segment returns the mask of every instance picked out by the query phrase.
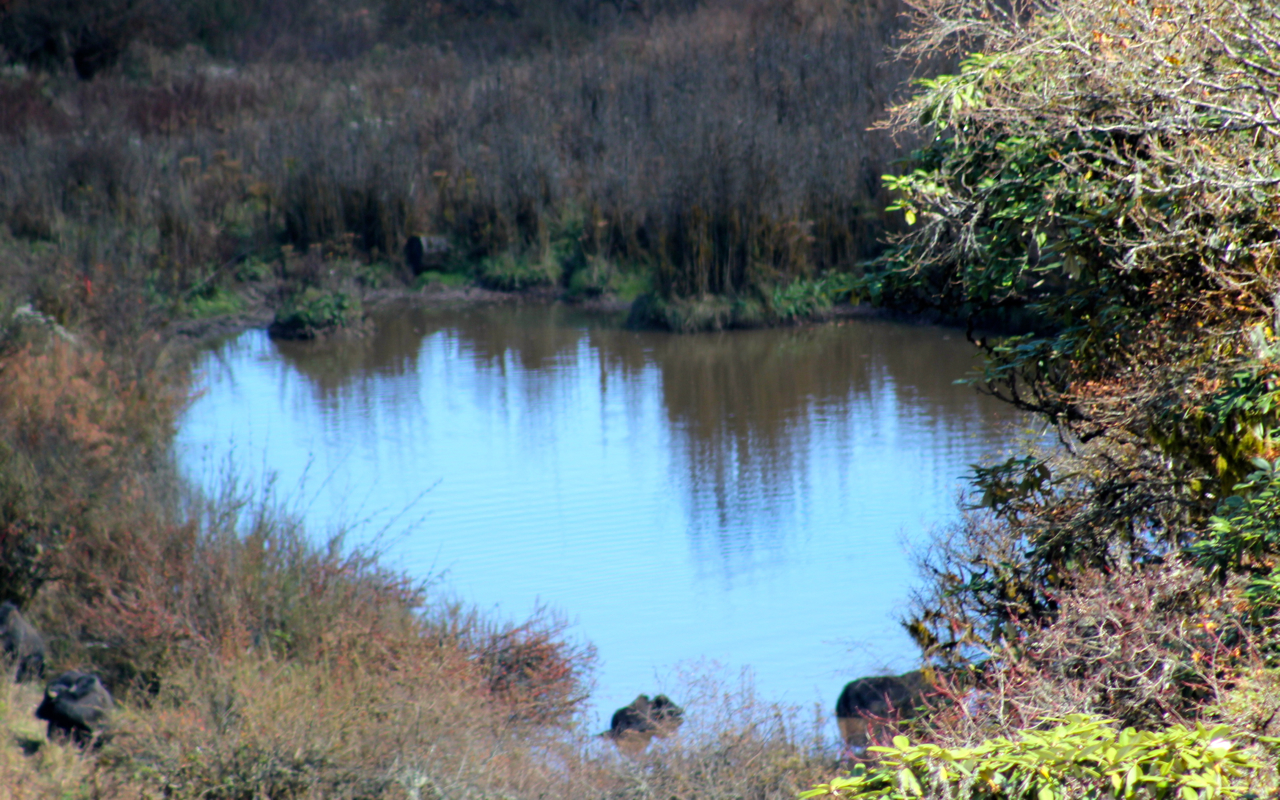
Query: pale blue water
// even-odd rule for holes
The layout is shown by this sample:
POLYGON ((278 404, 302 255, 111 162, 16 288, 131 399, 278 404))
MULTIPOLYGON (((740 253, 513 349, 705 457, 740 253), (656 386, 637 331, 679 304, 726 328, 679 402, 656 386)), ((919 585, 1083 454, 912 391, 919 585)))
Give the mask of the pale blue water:
POLYGON ((903 543, 957 517, 955 498, 969 464, 996 453, 1015 433, 1010 409, 953 382, 971 369, 972 349, 954 330, 863 321, 806 328, 686 336, 622 330, 616 317, 589 316, 554 306, 432 310, 405 307, 382 314, 375 335, 355 342, 273 343, 262 330, 243 333, 209 352, 199 365, 205 391, 183 418, 178 444, 182 467, 195 481, 212 485, 228 457, 252 481, 274 472, 283 491, 294 493, 311 529, 320 537, 341 523, 354 523, 354 541, 381 535, 388 563, 418 576, 440 576, 440 588, 507 618, 521 618, 543 603, 573 621, 572 634, 595 644, 601 657, 595 703, 603 719, 640 692, 677 691, 675 665, 700 658, 752 669, 764 698, 830 709, 843 682, 870 671, 911 669, 915 652, 896 621, 915 575, 903 543))

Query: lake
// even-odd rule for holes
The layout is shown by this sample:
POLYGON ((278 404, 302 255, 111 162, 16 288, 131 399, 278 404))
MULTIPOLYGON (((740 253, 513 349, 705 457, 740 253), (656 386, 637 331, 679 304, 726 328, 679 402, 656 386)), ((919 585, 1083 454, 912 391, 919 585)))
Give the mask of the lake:
POLYGON ((596 645, 600 659, 594 703, 603 729, 612 710, 642 692, 666 691, 680 702, 677 671, 703 659, 733 673, 748 667, 763 698, 830 710, 844 681, 875 671, 912 669, 915 650, 897 623, 916 575, 907 544, 958 518, 957 495, 970 464, 996 455, 1019 434, 1014 410, 955 382, 973 370, 975 350, 957 330, 857 318, 813 326, 690 335, 625 330, 619 315, 591 314, 556 304, 437 308, 405 304, 377 312, 375 332, 362 338, 314 343, 271 341, 263 330, 248 331, 210 348, 199 361, 201 394, 182 419, 177 452, 185 475, 212 488, 228 463, 251 482, 274 477, 318 538, 348 526, 350 542, 377 541, 389 566, 439 581, 437 589, 513 620, 542 604, 566 616, 572 635, 596 645))

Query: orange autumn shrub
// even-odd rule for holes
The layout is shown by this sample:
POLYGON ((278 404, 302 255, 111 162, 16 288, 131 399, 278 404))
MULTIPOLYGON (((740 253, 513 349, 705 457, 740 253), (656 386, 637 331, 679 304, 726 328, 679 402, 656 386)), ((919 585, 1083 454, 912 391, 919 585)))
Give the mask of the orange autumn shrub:
POLYGON ((0 357, 0 517, 0 551, 7 555, 0 563, 0 596, 22 602, 30 599, 43 584, 54 579, 83 579, 85 567, 128 563, 127 544, 116 532, 131 525, 143 509, 150 467, 163 456, 181 395, 154 376, 127 377, 93 347, 74 345, 52 337, 42 345, 27 345, 0 357))

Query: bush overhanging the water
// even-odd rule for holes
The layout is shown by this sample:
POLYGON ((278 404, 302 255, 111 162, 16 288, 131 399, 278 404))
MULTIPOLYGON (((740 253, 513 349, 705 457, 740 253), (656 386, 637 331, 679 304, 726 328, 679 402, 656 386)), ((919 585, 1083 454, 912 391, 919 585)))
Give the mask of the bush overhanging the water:
MULTIPOLYGON (((979 340, 988 355, 980 383, 988 390, 1055 425, 1068 450, 1030 454, 975 473, 996 524, 1025 545, 1014 559, 996 564, 979 554, 956 574, 952 597, 967 598, 970 620, 1031 622, 1052 615, 1056 592, 1079 569, 1111 570, 1160 563, 1204 535, 1223 500, 1248 490, 1255 459, 1271 457, 1280 425, 1271 385, 1277 288, 1274 265, 1280 222, 1280 154, 1276 112, 1268 100, 1280 62, 1280 20, 1268 3, 1096 4, 1071 0, 1009 16, 982 2, 922 3, 928 21, 915 46, 928 48, 952 37, 982 44, 957 73, 921 82, 921 92, 894 112, 897 125, 922 127, 931 137, 906 174, 888 179, 913 227, 896 238, 868 289, 886 301, 933 305, 979 317, 1025 309, 1037 322, 1034 334, 979 340)), ((951 627, 940 617, 916 629, 931 648, 961 644, 949 633, 935 640, 927 631, 951 627)), ((998 629, 983 625, 952 627, 993 643, 998 629)))
POLYGON ((1023 451, 973 468, 972 501, 960 523, 940 532, 921 558, 924 580, 904 624, 941 675, 937 711, 914 725, 931 744, 885 750, 883 766, 824 789, 887 796, 1209 796, 1271 790, 1275 758, 1252 737, 1276 734, 1274 718, 1248 709, 1274 703, 1274 467, 1280 430, 1275 378, 1280 299, 1280 114, 1273 103, 1280 64, 1280 16, 1272 3, 1056 0, 1052 3, 918 0, 908 52, 964 54, 957 72, 918 81, 916 94, 893 110, 891 126, 923 141, 900 173, 884 178, 905 223, 860 287, 870 297, 892 306, 936 309, 969 321, 969 334, 986 356, 976 384, 1039 419, 1058 441, 1032 440, 1023 451), (1239 747, 1214 744, 1218 722, 1238 731, 1260 765, 1253 783, 1221 762, 1239 747), (1122 737, 1124 759, 1159 753, 1160 764, 1095 764, 1122 737), (1077 715, 1114 717, 1146 731, 1121 733, 1077 715), (1024 333, 1000 336, 983 333, 995 322, 1024 333), (1071 717, 1071 725, 1046 732, 1044 719, 1071 717))

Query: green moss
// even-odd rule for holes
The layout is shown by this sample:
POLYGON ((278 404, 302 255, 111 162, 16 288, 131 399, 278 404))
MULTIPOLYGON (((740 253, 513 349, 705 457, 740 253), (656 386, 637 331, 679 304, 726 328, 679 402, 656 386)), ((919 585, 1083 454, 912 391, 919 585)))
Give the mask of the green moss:
POLYGON ((291 339, 313 339, 341 329, 356 327, 363 319, 363 312, 359 299, 341 291, 326 291, 312 287, 290 298, 277 312, 269 331, 272 336, 291 339))
POLYGON ((419 290, 434 286, 449 287, 458 287, 467 285, 470 281, 466 275, 454 273, 434 271, 426 271, 417 277, 413 284, 413 288, 419 290))

